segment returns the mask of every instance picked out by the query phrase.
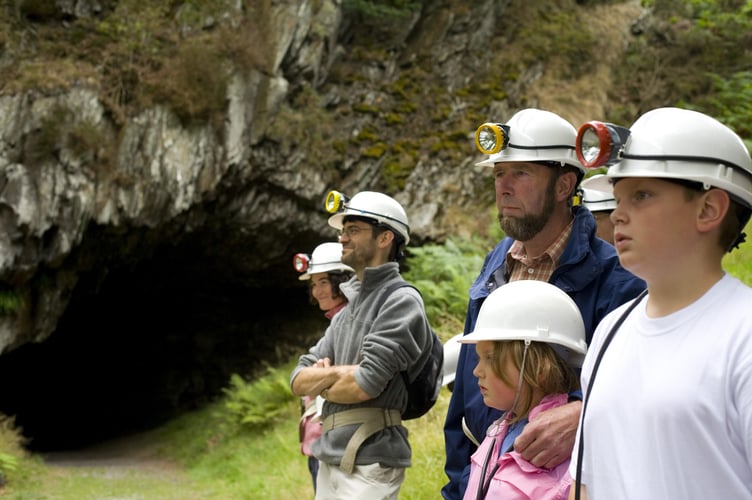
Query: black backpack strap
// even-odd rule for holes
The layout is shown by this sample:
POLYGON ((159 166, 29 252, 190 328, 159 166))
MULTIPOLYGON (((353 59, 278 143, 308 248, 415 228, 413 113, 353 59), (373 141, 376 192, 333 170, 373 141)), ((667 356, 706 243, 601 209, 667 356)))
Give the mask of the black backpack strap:
MULTIPOLYGON (((387 299, 396 289, 404 287, 410 287, 417 291, 420 295, 420 291, 413 285, 406 281, 402 280, 393 283, 387 287, 385 291, 381 295, 378 300, 376 310, 376 315, 387 299)), ((405 387, 408 387, 409 383, 409 376, 407 370, 401 372, 405 387)))
POLYGON ((387 299, 396 289, 404 287, 410 287, 416 290, 420 295, 420 291, 413 285, 406 281, 402 280, 403 281, 398 281, 391 284, 386 289, 381 295, 378 300, 376 309, 377 313, 381 308, 387 299))
POLYGON ((648 293, 646 289, 638 295, 633 302, 619 318, 613 326, 604 341, 594 363, 586 393, 583 402, 582 414, 580 421, 580 434, 578 446, 576 475, 575 484, 575 500, 581 500, 580 492, 582 479, 582 460, 584 452, 584 424, 585 414, 598 368, 606 350, 620 327, 627 317, 648 293))

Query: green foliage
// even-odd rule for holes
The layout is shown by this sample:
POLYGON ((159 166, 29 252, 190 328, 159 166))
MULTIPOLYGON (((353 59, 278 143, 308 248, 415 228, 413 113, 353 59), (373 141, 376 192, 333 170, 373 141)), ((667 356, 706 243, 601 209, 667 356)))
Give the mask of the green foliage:
POLYGON ((736 277, 749 286, 752 286, 752 241, 750 241, 750 235, 752 235, 752 220, 746 226, 745 231, 747 240, 736 249, 724 256, 723 263, 723 268, 730 274, 736 277))
POLYGON ((530 4, 523 8, 530 12, 520 14, 538 20, 534 23, 528 23, 522 26, 519 33, 516 37, 522 48, 519 62, 530 64, 548 61, 554 58, 564 58, 565 66, 573 77, 581 68, 581 63, 593 57, 597 44, 588 30, 581 29, 582 23, 577 10, 569 8, 557 8, 553 5, 548 3, 530 4))
POLYGON ((4 479, 8 473, 17 470, 18 464, 18 458, 12 455, 5 453, 0 453, 0 479, 4 479))
POLYGON ((713 84, 714 93, 698 99, 693 104, 681 102, 680 106, 706 113, 716 118, 731 128, 742 137, 752 138, 752 71, 747 70, 735 73, 728 77, 723 77, 714 74, 709 76, 713 84))
POLYGON ((96 33, 109 39, 111 43, 117 44, 119 50, 124 50, 131 53, 158 55, 162 47, 161 32, 156 27, 162 24, 169 15, 169 10, 166 5, 154 2, 120 1, 117 5, 116 10, 102 20, 96 27, 96 33))
POLYGON ((364 103, 358 103, 353 106, 353 110, 360 113, 367 114, 376 115, 379 113, 379 109, 375 106, 370 104, 364 103))
POLYGON ((23 306, 23 300, 20 294, 16 289, 0 286, 0 316, 3 316, 13 314, 19 311, 23 306))
POLYGON ((222 58, 217 57, 217 49, 203 40, 191 40, 180 45, 173 57, 164 62, 162 69, 152 78, 145 79, 142 83, 149 100, 154 99, 153 103, 167 104, 185 123, 217 121, 213 119, 224 112, 226 105, 226 94, 231 72, 222 58))
POLYGON ((231 377, 230 386, 223 390, 226 397, 224 419, 232 426, 242 428, 257 428, 270 425, 282 415, 288 403, 297 399, 292 393, 289 386, 289 380, 290 372, 296 364, 296 360, 281 367, 269 367, 265 375, 249 382, 239 375, 235 374, 231 377))
MULTIPOLYGON (((422 293, 429 321, 445 340, 462 330, 467 306, 469 289, 480 271, 486 255, 504 236, 495 216, 490 218, 490 226, 482 230, 483 234, 477 233, 467 238, 449 238, 442 244, 426 244, 419 247, 408 247, 407 268, 403 273, 405 279, 415 284, 422 293)), ((491 207, 488 212, 495 214, 497 208, 491 207)))
MULTIPOLYGON (((21 429, 15 426, 14 418, 0 414, 0 489, 4 481, 8 485, 17 485, 23 487, 32 487, 36 482, 30 477, 39 473, 39 460, 28 455, 24 448, 26 441, 22 434, 21 429)), ((2 490, 0 490, 0 496, 2 496, 2 490)))
POLYGON ((340 135, 336 135, 334 123, 337 116, 323 111, 322 97, 311 87, 305 86, 292 96, 290 106, 282 106, 278 113, 272 116, 266 134, 268 139, 275 141, 279 144, 282 151, 290 151, 305 143, 306 158, 308 162, 319 166, 321 174, 329 176, 333 181, 336 175, 336 165, 340 163, 347 150, 347 144, 352 138, 340 135))
POLYGON ((381 142, 377 142, 377 143, 371 146, 367 147, 362 150, 362 156, 368 158, 372 158, 376 159, 382 157, 386 151, 388 147, 385 143, 381 142))
POLYGON ((485 253, 481 244, 477 241, 462 242, 451 239, 442 245, 426 245, 410 249, 409 270, 404 273, 406 279, 416 285, 423 295, 427 314, 432 325, 447 324, 461 329, 467 304, 469 288, 481 268, 485 253))
POLYGON ((614 82, 622 82, 610 90, 614 103, 626 103, 620 111, 611 113, 610 120, 631 124, 639 113, 661 106, 674 105, 696 109, 717 117, 728 124, 735 121, 739 126, 740 134, 745 135, 750 128, 748 119, 749 83, 748 69, 752 64, 752 39, 749 35, 752 30, 752 3, 740 1, 724 2, 695 0, 673 0, 658 2, 642 2, 653 11, 649 22, 642 26, 643 30, 640 36, 633 38, 627 51, 624 64, 617 66, 614 82), (741 102, 740 110, 735 110, 737 97, 741 102))

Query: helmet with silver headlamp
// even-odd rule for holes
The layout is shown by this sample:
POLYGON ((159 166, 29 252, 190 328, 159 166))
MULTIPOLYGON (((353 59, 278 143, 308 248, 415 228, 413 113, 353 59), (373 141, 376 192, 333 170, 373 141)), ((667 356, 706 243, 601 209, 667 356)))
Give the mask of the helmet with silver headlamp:
MULTIPOLYGON (((579 129, 576 143, 577 153, 584 165, 589 168, 609 167, 605 175, 610 180, 627 177, 648 177, 697 182, 706 189, 714 187, 726 190, 730 195, 748 208, 752 208, 752 161, 743 140, 729 128, 713 118, 695 111, 678 108, 658 108, 644 114, 628 129, 601 122, 588 122, 579 129)), ((602 182, 598 189, 605 187, 602 182)))

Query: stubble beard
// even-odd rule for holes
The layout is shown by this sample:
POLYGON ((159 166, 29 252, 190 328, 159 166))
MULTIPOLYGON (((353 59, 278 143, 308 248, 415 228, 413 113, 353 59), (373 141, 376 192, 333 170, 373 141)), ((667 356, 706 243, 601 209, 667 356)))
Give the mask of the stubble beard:
POLYGON ((352 262, 354 259, 354 251, 350 251, 350 252, 346 254, 343 252, 341 259, 342 263, 351 267, 353 267, 353 263, 352 262))
POLYGON ((342 255, 341 262, 351 267, 356 270, 362 269, 366 268, 370 258, 367 251, 361 247, 357 249, 353 249, 348 253, 342 255))

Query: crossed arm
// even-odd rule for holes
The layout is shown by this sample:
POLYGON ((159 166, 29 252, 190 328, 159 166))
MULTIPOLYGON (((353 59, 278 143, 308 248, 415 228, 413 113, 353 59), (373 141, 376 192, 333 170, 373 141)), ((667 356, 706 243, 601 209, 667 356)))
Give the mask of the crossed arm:
POLYGON ((352 404, 366 401, 374 398, 366 392, 357 384, 354 375, 360 365, 332 365, 329 357, 318 360, 315 364, 301 370, 294 379, 292 385, 292 391, 297 396, 307 395, 313 397, 320 395, 329 401, 341 404, 352 404))

